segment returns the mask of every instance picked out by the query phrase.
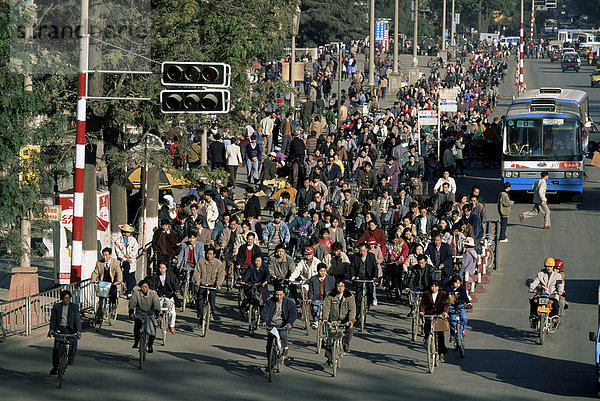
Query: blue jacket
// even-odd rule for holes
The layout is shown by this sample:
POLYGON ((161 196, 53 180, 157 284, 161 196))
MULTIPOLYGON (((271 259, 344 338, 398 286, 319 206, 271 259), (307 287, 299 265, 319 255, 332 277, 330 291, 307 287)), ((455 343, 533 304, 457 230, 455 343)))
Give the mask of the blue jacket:
POLYGON ((453 305, 456 307, 466 304, 470 302, 470 298, 469 298, 465 288, 462 284, 455 290, 450 284, 444 287, 443 290, 445 292, 450 296, 451 295, 455 297, 455 301, 453 305))
MULTIPOLYGON (((263 231, 262 236, 263 242, 267 243, 271 242, 275 232, 274 222, 269 222, 263 231)), ((288 226, 285 222, 281 221, 280 224, 279 236, 281 242, 287 244, 290 240, 290 234, 288 226)))
MULTIPOLYGON (((189 252, 189 241, 186 241, 181 247, 177 260, 181 268, 186 263, 188 258, 189 252)), ((195 263, 204 258, 205 257, 204 248, 204 244, 196 240, 194 247, 194 259, 195 263)))
POLYGON ((468 219, 467 217, 467 222, 473 226, 474 234, 476 239, 480 239, 483 238, 484 234, 483 226, 480 218, 477 214, 473 213, 472 212, 468 219))
MULTIPOLYGON (((284 297, 282 301, 282 317, 283 323, 281 327, 283 327, 289 323, 289 324, 293 325, 297 317, 297 311, 295 303, 292 299, 288 297, 284 297)), ((270 327, 275 311, 276 307, 276 302, 272 299, 267 300, 265 304, 261 313, 261 322, 265 322, 270 327)))
POLYGON ((341 180, 342 178, 342 173, 340 168, 338 164, 334 163, 331 167, 331 169, 325 168, 326 171, 328 171, 328 176, 329 182, 332 182, 336 180, 336 179, 341 180))
MULTIPOLYGON (((81 323, 81 319, 79 307, 77 303, 72 302, 68 305, 67 326, 71 331, 77 332, 82 332, 81 323)), ((60 302, 58 302, 53 305, 51 314, 50 325, 50 330, 57 330, 59 326, 62 316, 63 309, 64 305, 60 302)))
MULTIPOLYGON (((319 277, 320 276, 316 275, 311 277, 308 284, 309 284, 308 297, 312 300, 318 300, 319 292, 319 277)), ((323 299, 334 289, 336 285, 336 281, 334 276, 326 275, 325 280, 323 299)))
POLYGON ((252 262, 248 267, 243 279, 244 282, 250 284, 269 282, 271 277, 268 267, 266 263, 262 263, 261 267, 257 270, 254 264, 252 262))

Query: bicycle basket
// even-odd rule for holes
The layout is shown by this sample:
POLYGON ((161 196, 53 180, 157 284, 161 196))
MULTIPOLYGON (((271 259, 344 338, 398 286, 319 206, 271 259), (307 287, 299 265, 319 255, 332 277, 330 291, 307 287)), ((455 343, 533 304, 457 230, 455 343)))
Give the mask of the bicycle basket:
POLYGON ((344 330, 341 328, 335 329, 331 329, 331 328, 327 331, 327 335, 329 339, 336 340, 342 338, 344 335, 344 330))
POLYGON ((101 298, 108 298, 110 290, 112 283, 104 281, 99 281, 98 284, 97 292, 97 296, 101 298))
POLYGON ((57 342, 62 343, 69 344, 73 344, 76 340, 77 336, 73 334, 59 333, 55 333, 54 336, 57 342))
POLYGON ((435 320, 434 318, 434 332, 441 332, 450 331, 450 327, 449 322, 447 319, 440 318, 436 318, 435 320))
POLYGON ((411 291, 409 291, 409 304, 412 305, 416 305, 418 301, 418 300, 421 296, 421 294, 419 293, 415 293, 411 291))

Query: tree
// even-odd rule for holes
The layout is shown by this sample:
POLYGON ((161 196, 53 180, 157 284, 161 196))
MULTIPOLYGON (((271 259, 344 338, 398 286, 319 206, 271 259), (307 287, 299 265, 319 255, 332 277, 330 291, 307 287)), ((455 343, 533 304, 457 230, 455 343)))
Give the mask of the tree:
MULTIPOLYGON (((312 47, 324 45, 333 42, 363 39, 369 34, 368 9, 368 1, 342 0, 302 0, 301 8, 300 26, 298 38, 300 46, 312 47)), ((288 22, 285 26, 290 26, 288 22)))

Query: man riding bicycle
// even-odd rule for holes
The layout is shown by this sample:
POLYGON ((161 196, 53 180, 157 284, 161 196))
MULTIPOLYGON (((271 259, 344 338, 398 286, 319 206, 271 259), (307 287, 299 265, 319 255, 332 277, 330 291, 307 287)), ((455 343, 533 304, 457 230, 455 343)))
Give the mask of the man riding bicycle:
MULTIPOLYGON (((146 280, 142 280, 138 285, 140 289, 135 291, 129 301, 129 318, 132 319, 134 314, 144 317, 154 316, 155 319, 158 319, 160 312, 160 302, 156 291, 150 289, 148 282, 146 280)), ((134 343, 132 348, 138 348, 141 331, 143 323, 141 319, 136 318, 134 325, 134 343)), ((153 353, 153 343, 156 336, 154 330, 149 334, 148 347, 148 353, 153 353)), ((152 320, 152 325, 155 326, 154 320, 152 320)))
POLYGON ((270 274, 272 278, 278 280, 282 280, 290 277, 295 269, 294 261, 292 257, 286 254, 285 246, 282 242, 276 246, 274 255, 269 258, 269 268, 270 274))
POLYGON ((112 284, 109 293, 109 301, 111 304, 115 304, 117 299, 117 285, 121 284, 123 277, 120 265, 117 259, 112 258, 112 249, 107 247, 102 250, 103 261, 97 261, 94 271, 92 272, 91 279, 92 282, 100 281, 111 282, 112 284))
POLYGON ((169 328, 172 334, 176 334, 175 327, 176 318, 175 301, 174 296, 179 293, 179 282, 172 270, 167 270, 166 264, 161 262, 158 267, 159 271, 158 274, 154 275, 147 279, 148 284, 151 290, 156 291, 159 298, 164 298, 168 311, 170 315, 169 328))
MULTIPOLYGON (((280 330, 279 333, 281 339, 282 351, 283 356, 286 357, 289 351, 288 342, 288 335, 297 317, 297 311, 294 302, 291 298, 284 296, 284 290, 280 285, 275 288, 274 296, 266 301, 263 309, 261 313, 261 323, 263 327, 270 326, 280 328, 284 328, 287 330, 280 330)), ((274 335, 269 335, 267 341, 267 360, 269 360, 271 346, 274 339, 274 335)), ((264 370, 268 373, 269 369, 268 367, 264 370)))
MULTIPOLYGON (((378 272, 375 257, 372 253, 368 252, 367 246, 364 242, 359 245, 359 251, 353 257, 351 261, 351 280, 360 279, 373 280, 377 275, 378 272)), ((360 285, 355 285, 357 308, 356 317, 360 316, 362 312, 360 308, 362 300, 362 289, 360 285)), ((367 305, 370 306, 373 301, 373 283, 362 283, 362 285, 366 285, 367 305)))
MULTIPOLYGON (((345 330, 342 342, 344 351, 346 353, 350 351, 350 343, 353 333, 353 325, 357 314, 356 301, 353 294, 345 287, 344 281, 338 281, 335 288, 329 292, 325 299, 323 306, 323 322, 333 322, 348 323, 348 327, 345 330)), ((332 365, 331 356, 331 344, 327 344, 325 348, 325 354, 328 366, 332 365)))
MULTIPOLYGON (((60 294, 61 302, 58 302, 53 305, 51 314, 48 337, 52 337, 55 332, 60 332, 70 334, 76 333, 80 336, 82 331, 79 307, 77 303, 71 303, 72 293, 67 290, 63 290, 60 294)), ((61 343, 55 340, 52 355, 52 363, 53 367, 49 374, 53 375, 58 374, 60 357, 61 343)), ((68 364, 73 366, 77 348, 77 338, 70 347, 68 358, 68 364)))
MULTIPOLYGON (((317 274, 318 270, 317 267, 321 262, 318 258, 314 257, 314 248, 310 247, 306 247, 304 253, 304 258, 296 266, 295 270, 290 276, 290 281, 308 281, 312 277, 317 274)), ((291 286, 290 290, 291 294, 298 304, 299 303, 300 297, 297 290, 295 286, 291 286)), ((303 286, 304 291, 308 291, 308 284, 303 286)))
MULTIPOLYGON (((308 302, 311 303, 314 301, 323 301, 330 292, 334 289, 336 281, 334 277, 327 274, 327 266, 323 263, 318 264, 318 275, 311 277, 309 281, 308 302)), ((318 314, 319 309, 318 305, 312 304, 313 318, 312 328, 317 330, 318 314)))
MULTIPOLYGON (((216 287, 217 291, 219 291, 225 278, 225 268, 222 262, 215 258, 215 252, 214 248, 210 247, 206 251, 206 258, 199 261, 196 266, 193 278, 197 289, 198 300, 197 307, 198 318, 202 319, 204 308, 204 301, 208 291, 206 288, 201 288, 200 285, 216 287)), ((210 291, 209 296, 209 300, 214 320, 219 320, 219 318, 215 312, 216 291, 210 291)))
POLYGON ((178 253, 177 267, 185 279, 185 272, 189 271, 191 276, 198 261, 202 260, 205 257, 204 252, 204 244, 198 241, 197 240, 198 234, 196 230, 192 230, 188 236, 188 240, 182 244, 179 254, 178 253))
MULTIPOLYGON (((427 263, 427 256, 423 254, 417 255, 417 264, 411 267, 409 271, 405 291, 418 290, 422 291, 430 287, 435 277, 435 268, 431 265, 427 263)), ((415 305, 410 305, 411 309, 407 317, 412 317, 415 305)))
MULTIPOLYGON (((453 276, 449 282, 442 290, 448 294, 449 302, 449 315, 458 315, 462 324, 463 330, 466 330, 466 326, 468 321, 467 310, 467 305, 471 302, 465 288, 462 284, 459 276, 453 276)), ((457 322, 451 318, 450 323, 450 343, 454 342, 454 336, 457 335, 456 330, 457 322)))

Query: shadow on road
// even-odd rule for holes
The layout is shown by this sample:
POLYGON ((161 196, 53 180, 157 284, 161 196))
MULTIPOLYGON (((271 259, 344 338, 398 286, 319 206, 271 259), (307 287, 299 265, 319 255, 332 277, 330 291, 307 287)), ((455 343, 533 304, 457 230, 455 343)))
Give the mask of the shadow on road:
MULTIPOLYGON (((468 324, 472 332, 478 332, 492 335, 499 338, 511 341, 527 344, 537 344, 537 335, 532 331, 519 329, 512 327, 499 325, 493 322, 475 319, 469 319, 468 324)), ((524 319, 526 319, 527 308, 524 308, 524 319)))

